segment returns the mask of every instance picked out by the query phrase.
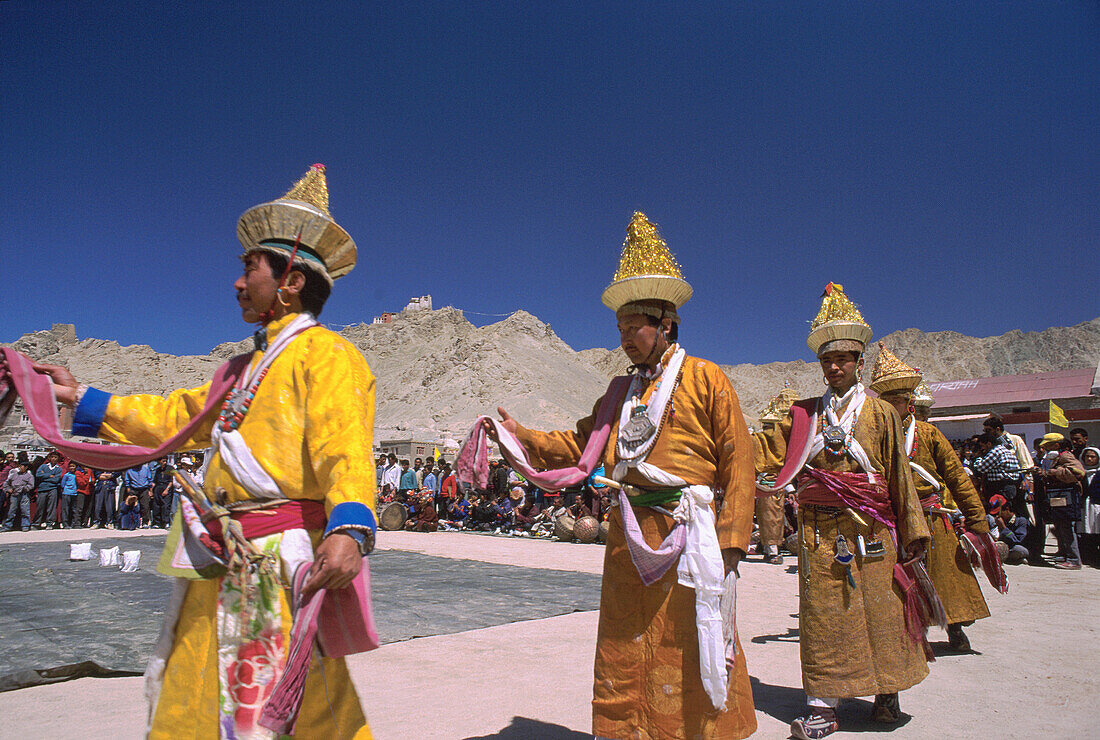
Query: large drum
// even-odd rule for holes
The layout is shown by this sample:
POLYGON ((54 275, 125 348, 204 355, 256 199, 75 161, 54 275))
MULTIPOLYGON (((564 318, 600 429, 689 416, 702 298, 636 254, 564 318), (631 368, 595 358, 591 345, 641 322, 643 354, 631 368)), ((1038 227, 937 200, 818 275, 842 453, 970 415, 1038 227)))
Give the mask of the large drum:
POLYGON ((574 537, 578 542, 585 543, 591 543, 595 542, 599 535, 600 527, 598 520, 592 516, 583 516, 575 522, 573 530, 574 537))
POLYGON ((574 517, 567 513, 563 512, 554 518, 554 536, 561 541, 572 541, 574 534, 574 529, 575 521, 574 517))
POLYGON ((390 531, 396 531, 403 530, 408 517, 408 509, 402 504, 398 502, 391 502, 383 507, 378 517, 379 525, 383 530, 390 531))

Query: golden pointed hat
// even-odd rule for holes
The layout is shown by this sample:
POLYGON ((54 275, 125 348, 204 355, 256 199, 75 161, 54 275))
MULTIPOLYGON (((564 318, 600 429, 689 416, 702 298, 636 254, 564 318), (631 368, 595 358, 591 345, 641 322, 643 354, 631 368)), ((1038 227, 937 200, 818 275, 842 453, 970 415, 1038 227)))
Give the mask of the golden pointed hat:
POLYGON ((935 404, 935 399, 928 385, 922 379, 913 391, 912 400, 913 406, 930 407, 935 404))
POLYGON ((356 246, 349 234, 334 221, 329 211, 329 198, 324 164, 315 164, 282 198, 250 208, 239 219, 237 229, 238 238, 246 252, 257 250, 273 251, 287 257, 297 248, 294 265, 311 269, 325 277, 329 282, 346 274, 354 268, 357 258, 356 246))
POLYGON ((799 395, 791 387, 789 381, 785 381, 783 388, 773 401, 776 412, 783 416, 785 416, 795 401, 799 400, 799 395))
POLYGON ((602 302, 618 314, 631 313, 643 313, 662 318, 667 316, 679 323, 676 310, 692 297, 692 288, 683 277, 679 266, 655 227, 642 212, 635 212, 627 230, 619 265, 610 285, 603 291, 602 302), (658 307, 657 300, 672 305, 672 309, 658 307))
POLYGON ((759 420, 762 424, 767 423, 775 424, 781 421, 783 415, 778 411, 776 404, 777 398, 771 398, 760 413, 759 420))
POLYGON ((808 347, 818 356, 830 351, 848 351, 861 353, 872 336, 872 331, 857 308, 844 293, 841 285, 830 282, 822 295, 822 302, 818 314, 811 323, 811 330, 807 340, 808 347))
POLYGON ((880 396, 887 393, 902 391, 907 392, 913 391, 922 380, 920 371, 909 366, 903 362, 879 341, 880 351, 876 359, 872 372, 870 389, 880 396))

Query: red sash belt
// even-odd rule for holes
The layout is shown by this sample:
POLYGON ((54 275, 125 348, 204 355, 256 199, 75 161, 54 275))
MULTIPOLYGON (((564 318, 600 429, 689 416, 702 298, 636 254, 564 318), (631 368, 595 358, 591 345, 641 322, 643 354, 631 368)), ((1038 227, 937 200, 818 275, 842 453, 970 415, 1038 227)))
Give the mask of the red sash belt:
MULTIPOLYGON (((273 508, 234 512, 230 516, 241 525, 244 537, 250 540, 297 528, 309 530, 323 529, 328 519, 324 504, 320 501, 304 499, 296 500, 291 499, 273 508)), ((212 519, 204 523, 212 538, 220 541, 222 537, 222 529, 219 521, 212 519)))
POLYGON ((896 529, 896 518, 890 502, 885 479, 877 473, 872 473, 873 482, 869 482, 865 473, 830 471, 807 467, 803 470, 798 501, 799 505, 827 506, 852 509, 867 514, 892 530, 896 529))

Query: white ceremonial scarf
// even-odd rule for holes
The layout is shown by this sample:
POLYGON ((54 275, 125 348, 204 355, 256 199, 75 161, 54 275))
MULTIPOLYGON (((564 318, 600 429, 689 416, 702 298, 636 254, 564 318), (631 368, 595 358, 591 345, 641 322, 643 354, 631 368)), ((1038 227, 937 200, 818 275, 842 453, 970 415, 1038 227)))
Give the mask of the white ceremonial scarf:
MULTIPOLYGON (((938 480, 927 470, 921 465, 910 459, 909 464, 912 470, 919 476, 931 485, 936 492, 941 491, 941 486, 938 480)), ((907 455, 911 456, 914 452, 916 443, 915 428, 915 417, 910 416, 910 421, 905 433, 905 450, 907 455)))
MULTIPOLYGON (((256 459, 238 429, 224 432, 216 422, 212 432, 212 441, 217 448, 222 461, 236 482, 254 498, 259 499, 285 498, 278 485, 256 459)), ((309 312, 303 312, 288 323, 269 346, 260 360, 243 373, 234 388, 234 392, 249 388, 251 384, 263 371, 269 367, 294 339, 307 329, 317 325, 317 321, 309 312)))
MULTIPOLYGON (((867 398, 863 384, 857 381, 843 396, 837 397, 830 386, 819 402, 819 407, 823 409, 824 425, 841 427, 847 436, 851 456, 867 475, 868 481, 873 483, 873 467, 866 453, 854 435, 853 431, 859 415, 867 398), (837 409, 844 409, 838 418, 837 409)), ((804 459, 808 461, 825 449, 823 432, 817 432, 804 459)))

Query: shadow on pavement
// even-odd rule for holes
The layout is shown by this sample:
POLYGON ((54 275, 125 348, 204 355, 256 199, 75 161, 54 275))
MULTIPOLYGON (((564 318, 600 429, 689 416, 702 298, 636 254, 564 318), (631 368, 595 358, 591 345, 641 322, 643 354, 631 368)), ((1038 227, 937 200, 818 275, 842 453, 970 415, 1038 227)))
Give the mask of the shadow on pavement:
POLYGON ((786 633, 782 634, 759 635, 752 637, 750 641, 755 644, 765 644, 769 642, 798 642, 799 638, 799 628, 787 628, 786 633))
MULTIPOLYGON (((765 684, 755 677, 750 676, 755 708, 773 718, 787 724, 807 713, 805 692, 800 688, 765 684)), ((903 711, 899 722, 892 725, 877 723, 871 720, 872 701, 861 699, 846 699, 841 702, 838 712, 841 732, 872 732, 889 733, 908 724, 912 717, 903 711)))
POLYGON ((464 740, 591 740, 592 734, 571 730, 565 727, 524 717, 514 717, 510 725, 495 734, 469 737, 464 740))

